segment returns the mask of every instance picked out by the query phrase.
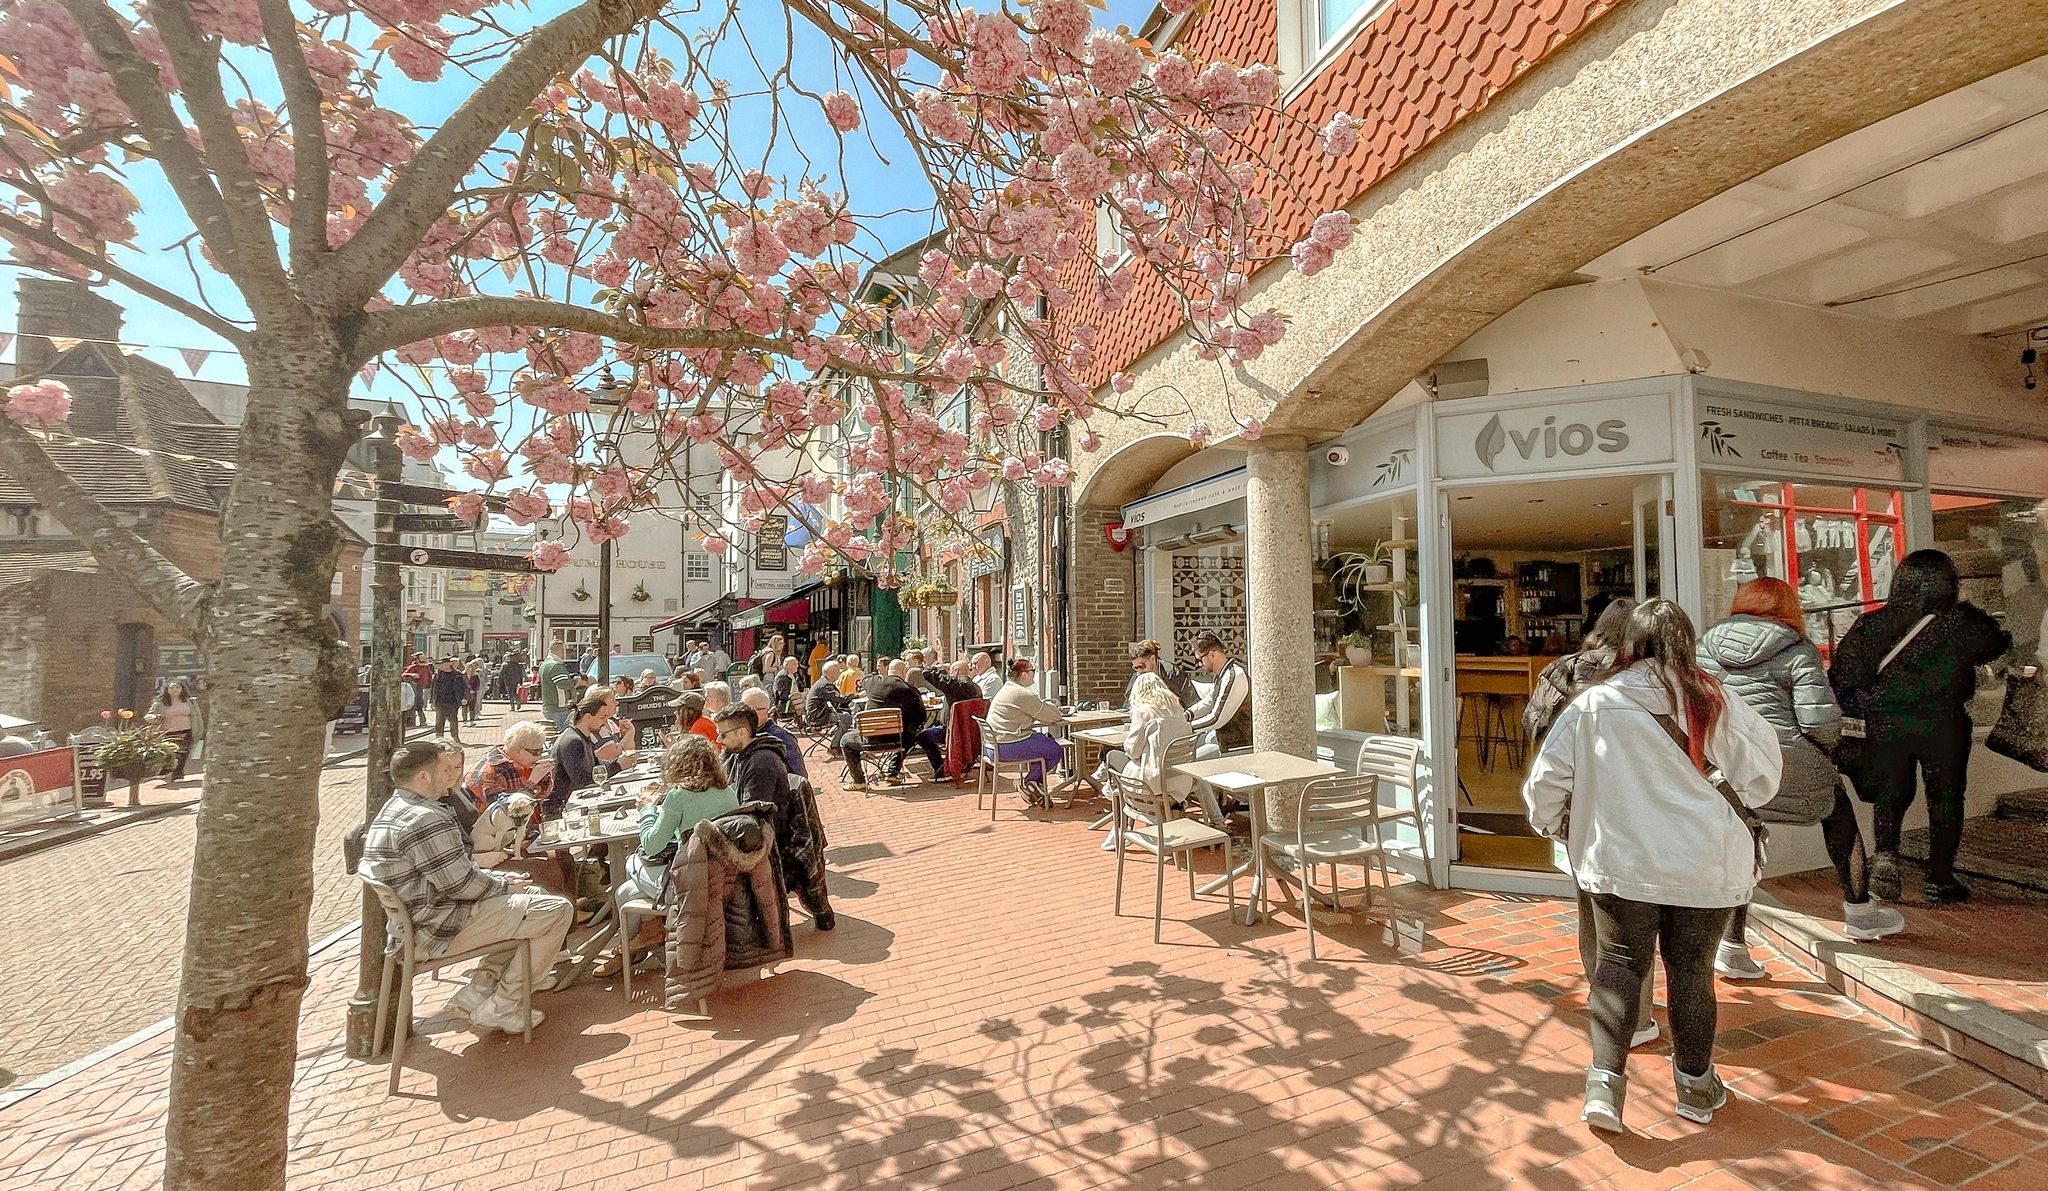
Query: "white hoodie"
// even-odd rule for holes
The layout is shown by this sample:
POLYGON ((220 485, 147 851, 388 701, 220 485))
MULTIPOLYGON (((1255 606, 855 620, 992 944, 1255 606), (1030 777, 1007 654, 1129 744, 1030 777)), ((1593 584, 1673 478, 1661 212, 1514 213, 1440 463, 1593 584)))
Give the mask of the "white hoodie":
MULTIPOLYGON (((1639 662, 1613 679, 1584 690, 1559 715, 1528 774, 1523 791, 1533 827, 1542 835, 1557 839, 1569 808, 1569 850, 1577 884, 1584 890, 1654 904, 1710 908, 1746 903, 1756 882, 1752 844, 1748 830, 1652 714, 1671 714, 1685 723, 1650 662, 1639 662)), ((1730 694, 1708 735, 1706 751, 1745 805, 1756 808, 1774 797, 1781 776, 1782 754, 1775 729, 1741 699, 1730 694)))

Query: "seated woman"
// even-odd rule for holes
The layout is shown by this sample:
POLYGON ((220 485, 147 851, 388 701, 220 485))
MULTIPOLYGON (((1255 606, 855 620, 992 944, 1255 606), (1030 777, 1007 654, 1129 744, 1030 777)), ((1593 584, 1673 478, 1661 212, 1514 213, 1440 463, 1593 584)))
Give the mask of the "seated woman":
POLYGON ((1009 662, 1010 679, 991 701, 985 720, 995 755, 998 762, 1029 761, 1022 787, 1031 805, 1049 805, 1044 783, 1048 764, 1056 764, 1064 758, 1062 742, 1036 728, 1057 726, 1063 718, 1059 706, 1036 694, 1030 686, 1036 667, 1027 659, 1018 657, 1009 662))
POLYGON ((463 797, 450 798, 449 802, 467 839, 477 820, 496 798, 504 794, 523 793, 533 796, 537 805, 547 800, 554 775, 553 766, 542 764, 547 745, 544 725, 537 721, 515 723, 505 731, 502 744, 492 747, 471 772, 463 786, 463 797))
POLYGON ((704 713, 705 700, 702 694, 696 691, 687 691, 680 696, 675 706, 673 730, 664 737, 665 743, 672 747, 684 737, 694 735, 707 741, 716 753, 718 749, 715 725, 704 713))
MULTIPOLYGON (((1123 749, 1105 750, 1102 769, 1114 771, 1127 780, 1140 783, 1178 803, 1192 793, 1198 793, 1213 825, 1221 827, 1225 817, 1208 786, 1197 787, 1191 778, 1166 775, 1165 760, 1169 749, 1178 741, 1192 738, 1195 734, 1177 695, 1158 672, 1139 672, 1129 687, 1131 718, 1127 726, 1123 749)), ((1107 776, 1098 771, 1098 785, 1107 776)))
POLYGON ((620 897, 642 896, 651 901, 659 900, 668 869, 694 824, 734 810, 738 800, 718 756, 708 741, 688 732, 662 754, 660 765, 663 791, 642 798, 639 851, 627 858, 625 879, 619 888, 620 897))

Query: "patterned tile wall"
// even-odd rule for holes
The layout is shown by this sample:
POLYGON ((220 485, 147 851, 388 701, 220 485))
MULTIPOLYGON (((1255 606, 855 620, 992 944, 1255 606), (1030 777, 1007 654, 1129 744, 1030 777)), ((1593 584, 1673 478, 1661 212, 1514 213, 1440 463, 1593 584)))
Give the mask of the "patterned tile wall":
POLYGON ((1245 558, 1242 543, 1194 550, 1177 551, 1170 555, 1172 646, 1173 661, 1186 671, 1195 667, 1194 644, 1205 633, 1214 632, 1225 644, 1231 656, 1242 659, 1245 654, 1245 636, 1247 620, 1245 558))

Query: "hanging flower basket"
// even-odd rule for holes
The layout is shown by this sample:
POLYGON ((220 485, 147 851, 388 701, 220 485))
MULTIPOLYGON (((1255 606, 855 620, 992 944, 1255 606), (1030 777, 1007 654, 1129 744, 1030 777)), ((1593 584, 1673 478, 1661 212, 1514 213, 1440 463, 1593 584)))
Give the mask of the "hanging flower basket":
POLYGON ((651 594, 646 587, 644 581, 636 585, 629 598, 635 602, 648 602, 651 598, 651 594))

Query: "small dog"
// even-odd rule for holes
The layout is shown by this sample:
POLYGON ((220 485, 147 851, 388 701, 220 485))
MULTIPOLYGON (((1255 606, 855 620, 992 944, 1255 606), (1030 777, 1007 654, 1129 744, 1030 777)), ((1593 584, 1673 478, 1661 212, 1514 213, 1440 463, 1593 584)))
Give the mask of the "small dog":
POLYGON ((534 797, 524 793, 509 793, 498 796, 487 806, 471 829, 471 844, 475 861, 480 868, 494 867, 508 859, 523 859, 528 825, 538 804, 534 797))

